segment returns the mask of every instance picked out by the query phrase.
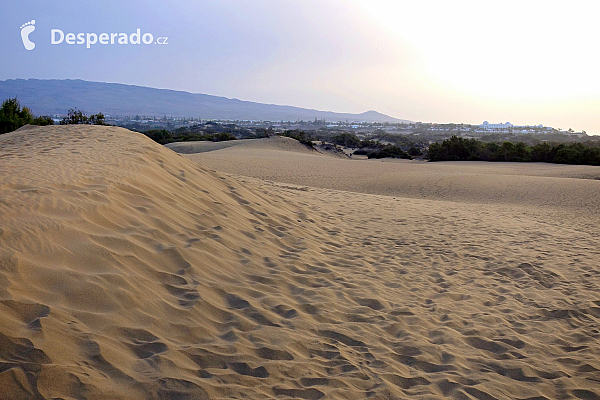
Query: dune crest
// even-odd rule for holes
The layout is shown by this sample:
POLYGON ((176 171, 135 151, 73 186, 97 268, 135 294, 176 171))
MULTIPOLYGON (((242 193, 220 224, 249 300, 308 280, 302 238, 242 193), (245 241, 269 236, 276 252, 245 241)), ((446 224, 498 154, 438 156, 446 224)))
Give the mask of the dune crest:
POLYGON ((454 202, 389 197, 232 177, 214 173, 136 133, 115 127, 64 126, 27 129, 0 136, 0 397, 9 399, 48 398, 128 399, 299 398, 305 399, 394 398, 515 399, 598 398, 600 363, 599 236, 550 223, 524 211, 517 218, 507 209, 491 203, 474 207, 454 202))
POLYGON ((273 137, 258 139, 245 139, 216 142, 204 141, 176 142, 167 144, 164 146, 178 153, 185 154, 193 154, 210 152, 224 149, 235 148, 235 150, 258 150, 263 151, 268 150, 292 152, 306 154, 315 154, 316 151, 301 143, 294 139, 281 136, 273 136, 273 137))

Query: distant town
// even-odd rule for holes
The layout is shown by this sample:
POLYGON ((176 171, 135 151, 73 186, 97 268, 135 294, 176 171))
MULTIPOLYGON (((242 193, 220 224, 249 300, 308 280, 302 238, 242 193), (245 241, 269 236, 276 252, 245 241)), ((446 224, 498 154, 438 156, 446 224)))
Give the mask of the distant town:
MULTIPOLYGON (((478 125, 459 123, 431 123, 417 122, 409 123, 363 122, 349 121, 329 122, 317 119, 310 121, 274 121, 252 120, 218 120, 198 118, 184 118, 145 116, 118 116, 106 115, 106 122, 113 125, 141 131, 160 129, 172 130, 184 127, 188 127, 209 122, 216 122, 223 125, 233 124, 241 128, 273 128, 274 132, 293 129, 311 130, 326 129, 352 131, 356 134, 368 134, 378 129, 390 133, 409 135, 438 136, 454 135, 466 138, 479 138, 493 134, 526 135, 532 134, 539 135, 565 135, 575 138, 583 138, 588 136, 586 131, 577 132, 570 128, 565 130, 542 125, 514 125, 509 122, 499 123, 490 123, 486 121, 478 125)), ((60 115, 54 115, 53 119, 58 125, 64 116, 60 115)))
MULTIPOLYGON (((106 123, 142 132, 159 129, 171 131, 183 128, 191 128, 197 125, 211 122, 226 126, 234 126, 242 130, 271 129, 276 133, 288 130, 343 132, 353 133, 362 138, 380 135, 384 133, 394 135, 406 135, 426 143, 436 142, 455 136, 466 138, 474 138, 487 141, 522 140, 527 142, 536 141, 584 141, 596 138, 583 131, 577 132, 570 128, 564 129, 540 125, 514 125, 509 122, 499 123, 490 123, 486 121, 478 125, 459 123, 428 123, 422 122, 400 123, 363 122, 349 121, 330 122, 323 120, 316 119, 309 121, 300 120, 296 121, 233 120, 212 120, 200 118, 177 118, 166 116, 161 117, 149 116, 124 116, 106 115, 106 123)), ((56 115, 54 120, 58 123, 63 116, 56 115)))

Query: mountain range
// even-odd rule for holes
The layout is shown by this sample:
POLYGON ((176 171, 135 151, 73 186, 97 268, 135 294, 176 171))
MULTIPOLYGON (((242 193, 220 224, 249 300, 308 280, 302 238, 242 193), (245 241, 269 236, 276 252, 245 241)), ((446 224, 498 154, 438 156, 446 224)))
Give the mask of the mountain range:
POLYGON ((205 94, 112 83, 94 82, 79 80, 70 80, 11 79, 0 81, 0 100, 17 97, 21 104, 28 107, 37 115, 47 115, 66 114, 69 108, 77 108, 88 113, 102 112, 106 115, 132 116, 136 115, 182 117, 198 117, 207 119, 288 121, 322 119, 329 121, 386 122, 410 122, 372 111, 357 114, 315 110, 298 107, 259 103, 205 94))

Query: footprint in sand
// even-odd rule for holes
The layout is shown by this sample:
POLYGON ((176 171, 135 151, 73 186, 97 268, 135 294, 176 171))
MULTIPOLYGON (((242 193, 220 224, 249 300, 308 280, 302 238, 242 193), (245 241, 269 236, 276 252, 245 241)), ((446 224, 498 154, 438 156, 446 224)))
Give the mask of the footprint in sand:
POLYGON ((29 39, 29 35, 35 30, 35 20, 31 20, 31 21, 24 24, 20 27, 21 31, 21 35, 24 46, 27 50, 33 50, 35 47, 35 43, 34 43, 29 39))

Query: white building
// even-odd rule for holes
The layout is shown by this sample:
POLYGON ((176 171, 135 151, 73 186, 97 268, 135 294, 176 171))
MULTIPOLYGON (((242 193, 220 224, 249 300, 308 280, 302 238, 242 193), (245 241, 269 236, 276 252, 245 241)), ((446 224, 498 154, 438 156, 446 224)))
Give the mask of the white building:
POLYGON ((483 124, 479 125, 480 130, 492 132, 506 132, 510 129, 514 126, 509 122, 496 124, 490 124, 488 121, 484 121, 483 124))

